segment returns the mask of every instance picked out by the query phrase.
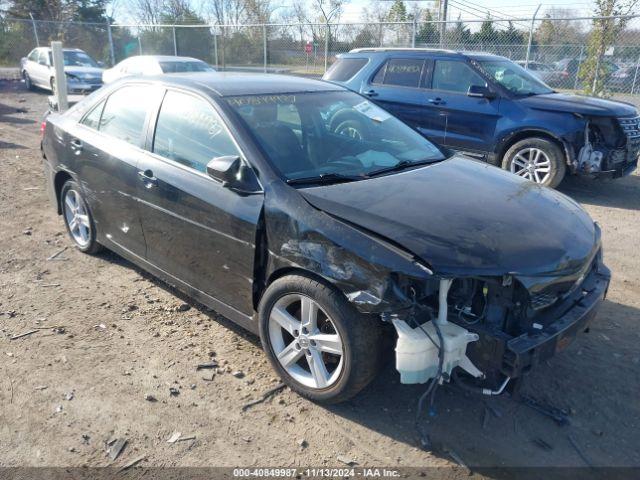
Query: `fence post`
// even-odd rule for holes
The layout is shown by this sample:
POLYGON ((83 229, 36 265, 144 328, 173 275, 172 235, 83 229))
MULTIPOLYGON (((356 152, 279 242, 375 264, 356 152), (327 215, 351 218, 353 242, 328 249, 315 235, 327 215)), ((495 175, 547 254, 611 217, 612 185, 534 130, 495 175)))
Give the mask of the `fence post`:
POLYGON ((214 43, 214 57, 216 68, 218 68, 218 57, 217 38, 217 28, 218 27, 214 28, 214 33, 213 37, 214 43))
POLYGON ((176 32, 175 25, 173 26, 172 27, 173 40, 174 48, 174 55, 176 56, 178 55, 177 50, 176 32))
POLYGON ((416 44, 416 39, 417 29, 416 20, 414 17, 412 24, 412 40, 411 42, 412 48, 415 48, 416 44))
POLYGON ((267 71, 267 65, 268 61, 267 54, 267 29, 266 24, 262 24, 263 32, 263 51, 264 65, 263 69, 265 74, 267 71))
POLYGON ((55 89, 54 96, 56 97, 57 111, 62 112, 66 111, 68 108, 67 87, 66 78, 64 70, 64 63, 62 46, 62 42, 58 41, 53 41, 51 43, 52 61, 53 59, 55 89))
POLYGON ((116 62, 115 61, 115 54, 113 41, 111 25, 108 21, 107 23, 107 29, 109 45, 110 54, 111 66, 114 66, 116 62))
POLYGON ((636 82, 638 74, 638 70, 640 66, 640 57, 639 55, 637 62, 634 75, 632 86, 630 93, 633 94, 635 89, 636 82))
POLYGON ((29 14, 29 15, 31 19, 33 29, 37 47, 40 47, 39 38, 38 36, 36 24, 34 18, 31 13, 30 11, 29 14))
POLYGON ((324 72, 326 73, 328 66, 328 56, 329 46, 330 26, 328 22, 327 22, 325 26, 325 34, 324 65, 324 72))
POLYGON ((533 36, 534 26, 536 18, 536 17, 541 6, 541 4, 539 4, 536 9, 533 15, 531 22, 528 39, 527 49, 525 63, 525 69, 528 69, 528 67, 530 56, 533 36))
POLYGON ((592 85, 592 89, 591 94, 595 96, 596 95, 596 88, 599 75, 599 72, 601 60, 601 55, 599 54, 597 58, 596 66, 592 85))
POLYGON ((138 38, 137 36, 139 48, 139 55, 142 55, 142 45, 141 41, 140 32, 138 32, 138 38))

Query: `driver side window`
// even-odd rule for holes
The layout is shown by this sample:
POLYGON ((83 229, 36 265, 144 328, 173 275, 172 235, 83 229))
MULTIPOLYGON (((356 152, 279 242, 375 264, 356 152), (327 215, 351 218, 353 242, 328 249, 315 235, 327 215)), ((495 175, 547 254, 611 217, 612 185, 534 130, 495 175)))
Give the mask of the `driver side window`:
POLYGON ((483 86, 487 86, 486 81, 469 66, 465 63, 460 61, 444 60, 436 60, 433 74, 432 89, 466 94, 471 85, 483 86))

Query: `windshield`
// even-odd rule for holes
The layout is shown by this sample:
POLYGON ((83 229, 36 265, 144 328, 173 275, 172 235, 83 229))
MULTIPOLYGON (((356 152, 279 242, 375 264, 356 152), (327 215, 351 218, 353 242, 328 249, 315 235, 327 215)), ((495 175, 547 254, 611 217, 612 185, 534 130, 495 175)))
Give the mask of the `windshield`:
POLYGON ((204 62, 198 61, 189 61, 171 62, 163 61, 159 62, 163 73, 197 72, 201 72, 214 71, 214 69, 204 62))
POLYGON ((71 51, 63 51, 64 66, 94 67, 99 67, 97 63, 89 56, 85 52, 71 51))
POLYGON ((513 93, 521 96, 544 94, 552 93, 553 90, 522 67, 508 60, 486 60, 484 61, 479 61, 479 63, 487 75, 492 78, 498 83, 513 93))
POLYGON ((273 164, 289 183, 302 183, 305 178, 311 183, 315 180, 355 180, 365 178, 370 175, 401 168, 408 168, 415 164, 437 161, 445 158, 442 152, 430 142, 406 125, 382 109, 358 95, 348 92, 317 92, 275 95, 259 95, 228 97, 226 101, 239 115, 253 134, 273 164))

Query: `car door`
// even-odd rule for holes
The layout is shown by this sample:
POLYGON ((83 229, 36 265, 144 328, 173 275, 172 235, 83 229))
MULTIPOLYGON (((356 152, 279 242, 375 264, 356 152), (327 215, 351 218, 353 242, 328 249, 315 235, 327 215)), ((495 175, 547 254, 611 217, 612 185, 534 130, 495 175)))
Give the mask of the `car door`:
POLYGON ((482 97, 472 97, 467 95, 470 85, 487 86, 486 80, 465 61, 461 59, 442 58, 435 60, 429 89, 425 89, 426 103, 433 107, 436 113, 433 117, 438 132, 438 136, 435 141, 445 146, 468 152, 488 152, 493 150, 494 136, 496 125, 500 117, 500 96, 490 99, 482 97))
POLYGON ((105 241, 143 258, 146 253, 146 246, 139 215, 136 196, 138 182, 138 163, 144 155, 143 145, 147 119, 154 105, 159 101, 162 91, 147 84, 129 84, 116 90, 85 114, 68 140, 68 145, 73 153, 75 168, 96 223, 96 229, 101 237, 100 241, 105 241))
POLYGON ((147 244, 147 261, 190 286, 246 314, 253 313, 253 277, 257 225, 263 203, 262 192, 253 194, 241 193, 226 187, 206 174, 206 164, 215 157, 230 155, 243 156, 220 115, 209 99, 190 92, 167 89, 147 142, 148 152, 138 165, 139 173, 138 192, 142 225, 147 244))
POLYGON ((433 124, 429 110, 425 110, 424 96, 421 89, 422 83, 429 75, 432 61, 421 56, 408 56, 404 57, 399 55, 388 59, 367 83, 363 83, 360 93, 364 95, 405 122, 429 136, 433 128, 433 124))
POLYGON ((34 83, 39 86, 45 88, 50 88, 50 80, 51 74, 49 66, 48 50, 44 49, 40 49, 38 53, 38 58, 37 62, 32 63, 32 73, 30 73, 31 78, 34 83))

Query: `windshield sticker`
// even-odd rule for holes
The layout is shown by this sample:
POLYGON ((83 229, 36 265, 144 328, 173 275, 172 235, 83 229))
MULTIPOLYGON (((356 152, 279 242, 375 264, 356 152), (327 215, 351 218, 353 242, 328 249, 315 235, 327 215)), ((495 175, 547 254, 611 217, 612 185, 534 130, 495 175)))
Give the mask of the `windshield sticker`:
POLYGON ((273 104, 296 104, 296 95, 258 95, 255 96, 231 97, 227 99, 228 103, 235 107, 248 106, 253 106, 273 104))
POLYGON ((391 115, 385 111, 378 107, 367 101, 364 101, 360 103, 353 106, 354 109, 360 113, 366 116, 372 120, 379 123, 383 122, 391 117, 391 115))

